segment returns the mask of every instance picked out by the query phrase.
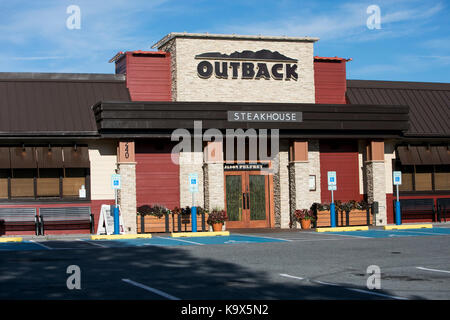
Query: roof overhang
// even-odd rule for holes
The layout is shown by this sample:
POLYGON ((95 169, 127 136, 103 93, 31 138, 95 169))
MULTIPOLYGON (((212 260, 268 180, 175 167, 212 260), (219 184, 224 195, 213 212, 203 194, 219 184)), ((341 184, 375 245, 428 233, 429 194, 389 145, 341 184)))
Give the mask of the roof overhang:
POLYGON ((93 106, 94 113, 99 133, 103 136, 156 137, 170 136, 170 132, 179 128, 193 130, 195 121, 201 121, 202 129, 214 128, 219 130, 234 129, 279 129, 280 135, 293 138, 300 137, 330 138, 337 137, 368 138, 372 137, 383 138, 393 138, 402 136, 402 132, 408 129, 409 111, 408 106, 384 106, 362 105, 271 103, 236 103, 214 102, 100 102, 93 106), (233 121, 230 117, 230 112, 244 113, 301 113, 302 121, 291 122, 259 121, 233 121))

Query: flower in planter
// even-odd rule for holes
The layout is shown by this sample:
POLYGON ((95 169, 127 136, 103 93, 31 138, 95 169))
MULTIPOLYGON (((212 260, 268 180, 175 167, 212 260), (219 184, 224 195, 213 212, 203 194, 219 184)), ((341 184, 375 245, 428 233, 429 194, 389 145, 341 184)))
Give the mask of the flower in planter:
POLYGON ((212 225, 216 223, 224 223, 228 218, 225 210, 216 208, 210 212, 208 217, 207 222, 210 225, 212 225))
POLYGON ((144 215, 142 216, 149 215, 155 216, 159 218, 160 218, 170 213, 170 210, 165 207, 165 206, 157 204, 156 204, 152 206, 148 205, 144 205, 137 208, 138 215, 144 215))
POLYGON ((356 202, 355 208, 359 210, 366 210, 371 206, 365 201, 359 201, 361 202, 356 202))

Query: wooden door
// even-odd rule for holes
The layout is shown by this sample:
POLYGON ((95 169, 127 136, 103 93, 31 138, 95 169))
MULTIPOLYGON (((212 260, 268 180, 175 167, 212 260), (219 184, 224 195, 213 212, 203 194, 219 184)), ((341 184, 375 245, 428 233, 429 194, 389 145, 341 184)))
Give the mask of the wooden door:
POLYGON ((227 228, 262 228, 269 227, 270 216, 269 207, 269 176, 261 174, 259 171, 238 171, 234 172, 225 172, 225 201, 228 218, 227 224, 227 228))

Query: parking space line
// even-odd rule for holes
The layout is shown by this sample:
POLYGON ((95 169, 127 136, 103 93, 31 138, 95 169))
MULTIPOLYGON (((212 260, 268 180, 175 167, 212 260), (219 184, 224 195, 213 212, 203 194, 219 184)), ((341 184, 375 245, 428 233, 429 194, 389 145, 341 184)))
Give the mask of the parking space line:
POLYGON ((202 243, 191 241, 186 240, 177 238, 161 237, 154 237, 157 238, 165 239, 169 240, 182 242, 198 245, 205 245, 202 243))
POLYGON ((85 240, 81 239, 77 239, 77 241, 81 241, 85 243, 87 243, 91 245, 100 247, 105 248, 109 248, 108 246, 102 245, 97 242, 92 242, 85 240))
POLYGON ((171 295, 162 291, 142 284, 129 279, 122 279, 122 281, 143 289, 161 296, 166 298, 170 300, 181 300, 181 299, 171 295))
POLYGON ((269 237, 262 236, 256 235, 248 235, 233 233, 233 235, 236 235, 245 237, 258 238, 262 238, 266 239, 275 240, 285 241, 288 242, 293 240, 281 238, 269 237))
POLYGON ((37 245, 41 246, 46 249, 48 250, 52 250, 55 248, 52 248, 41 243, 33 240, 31 240, 29 241, 37 245))
POLYGON ((292 278, 300 280, 304 280, 304 278, 300 277, 293 276, 288 274, 279 274, 280 276, 288 278, 292 278))
POLYGON ((351 291, 379 296, 397 300, 409 300, 408 298, 384 294, 377 292, 354 288, 342 286, 338 284, 326 282, 325 281, 313 280, 305 278, 299 277, 294 276, 286 274, 279 274, 280 276, 292 278, 300 280, 306 280, 312 283, 314 283, 324 285, 337 287, 351 291))
MULTIPOLYGON (((345 234, 329 233, 318 233, 317 234, 317 235, 321 235, 321 236, 325 235, 336 236, 340 236, 349 237, 358 238, 371 239, 374 237, 358 236, 349 234, 345 234)), ((316 234, 316 233, 312 233, 312 234, 316 234)), ((354 231, 357 232, 359 231, 354 231)))
POLYGON ((432 269, 423 267, 415 267, 418 269, 428 271, 437 272, 446 273, 450 273, 450 271, 436 269, 432 269))

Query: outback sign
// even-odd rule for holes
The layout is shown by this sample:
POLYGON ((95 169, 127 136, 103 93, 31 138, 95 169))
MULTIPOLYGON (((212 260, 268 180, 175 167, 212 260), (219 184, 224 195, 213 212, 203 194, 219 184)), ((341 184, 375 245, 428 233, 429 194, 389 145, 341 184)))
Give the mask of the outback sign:
POLYGON ((199 77, 205 79, 210 78, 213 74, 220 79, 239 79, 264 79, 269 80, 272 78, 276 80, 297 80, 298 76, 297 72, 298 60, 287 57, 276 51, 262 50, 256 52, 247 50, 242 52, 235 52, 229 55, 216 52, 210 52, 196 55, 195 59, 201 60, 197 66, 197 72, 199 77))

